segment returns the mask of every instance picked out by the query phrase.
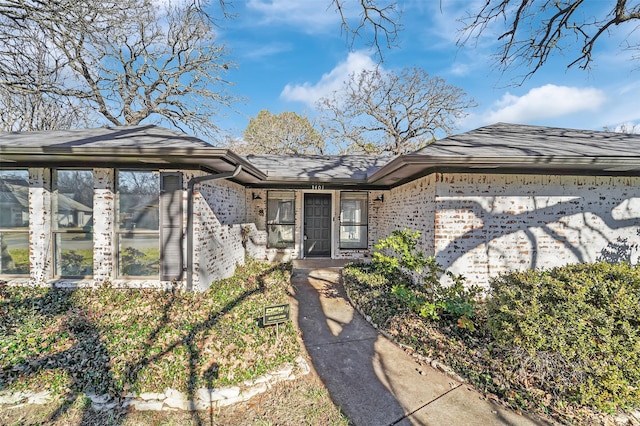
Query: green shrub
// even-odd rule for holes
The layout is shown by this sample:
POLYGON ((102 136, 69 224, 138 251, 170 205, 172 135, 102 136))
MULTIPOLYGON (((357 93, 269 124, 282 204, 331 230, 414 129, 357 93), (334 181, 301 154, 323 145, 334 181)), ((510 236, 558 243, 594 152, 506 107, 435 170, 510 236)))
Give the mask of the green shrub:
POLYGON ((476 300, 481 290, 476 286, 466 286, 464 277, 444 270, 436 261, 434 257, 429 257, 417 248, 421 232, 404 229, 393 231, 392 235, 379 241, 374 246, 376 250, 373 255, 372 265, 375 272, 390 275, 398 274, 407 271, 414 279, 393 284, 392 293, 410 309, 424 317, 433 320, 437 320, 444 316, 450 317, 456 320, 458 325, 463 328, 474 329, 473 318, 475 314, 476 300), (444 274, 452 282, 448 285, 443 285, 440 280, 444 274))
POLYGON ((491 296, 487 302, 488 328, 498 345, 507 355, 505 359, 512 374, 522 382, 538 387, 565 400, 607 411, 637 406, 640 400, 640 270, 627 264, 612 265, 604 262, 592 264, 577 264, 545 271, 516 272, 496 278, 491 284, 491 296))

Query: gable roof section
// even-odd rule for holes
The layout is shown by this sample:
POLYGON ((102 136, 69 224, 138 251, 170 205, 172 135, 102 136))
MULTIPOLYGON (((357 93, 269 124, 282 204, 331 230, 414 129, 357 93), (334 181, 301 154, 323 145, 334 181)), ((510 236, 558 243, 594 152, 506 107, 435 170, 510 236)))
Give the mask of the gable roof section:
POLYGON ((210 172, 226 172, 233 171, 237 165, 242 165, 242 171, 236 180, 245 183, 257 182, 265 177, 262 172, 236 154, 226 149, 217 148, 197 138, 178 132, 152 125, 143 126, 109 127, 102 128, 28 132, 0 133, 0 164, 6 167, 33 166, 40 164, 59 167, 72 166, 80 167, 89 165, 96 166, 113 167, 202 168, 210 172))
POLYGON ((471 131, 439 140, 419 151, 397 157, 373 173, 369 178, 370 183, 386 186, 395 186, 422 175, 438 171, 498 170, 503 172, 567 174, 571 173, 640 174, 640 135, 512 124, 498 123, 471 131))
POLYGON ((290 184, 294 182, 305 183, 309 182, 361 184, 366 184, 370 175, 389 161, 392 157, 380 157, 360 155, 329 156, 313 155, 249 155, 244 157, 267 175, 265 182, 269 184, 290 184))
POLYGON ((170 148, 193 149, 207 147, 211 148, 211 145, 197 138, 175 131, 153 125, 106 127, 96 128, 44 131, 0 133, 0 146, 5 146, 9 144, 26 149, 33 148, 46 148, 62 150, 66 148, 106 149, 110 150, 119 149, 146 149, 153 148, 157 149, 170 148))
POLYGON ((0 134, 0 167, 88 167, 138 167, 203 169, 212 173, 233 171, 237 165, 242 165, 242 171, 234 180, 248 186, 274 186, 307 187, 311 183, 369 188, 390 188, 427 174, 440 171, 491 171, 501 173, 592 174, 617 174, 640 175, 640 135, 499 123, 439 140, 416 152, 391 158, 370 156, 254 155, 242 157, 226 149, 215 147, 197 138, 156 126, 140 126, 0 134))

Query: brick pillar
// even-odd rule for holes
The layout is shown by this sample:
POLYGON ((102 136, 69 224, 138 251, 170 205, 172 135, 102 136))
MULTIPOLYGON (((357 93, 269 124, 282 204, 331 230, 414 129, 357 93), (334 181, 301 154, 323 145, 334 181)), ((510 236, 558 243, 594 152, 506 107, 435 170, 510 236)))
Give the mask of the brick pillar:
POLYGON ((47 280, 52 278, 53 262, 53 245, 51 239, 52 234, 51 173, 50 169, 46 168, 29 168, 29 246, 30 278, 32 283, 36 285, 43 285, 47 280))
POLYGON ((93 170, 94 176, 93 221, 93 237, 94 253, 93 262, 94 280, 97 285, 113 280, 116 276, 116 243, 115 239, 116 213, 116 206, 114 185, 115 181, 115 173, 114 169, 106 168, 97 168, 93 170))

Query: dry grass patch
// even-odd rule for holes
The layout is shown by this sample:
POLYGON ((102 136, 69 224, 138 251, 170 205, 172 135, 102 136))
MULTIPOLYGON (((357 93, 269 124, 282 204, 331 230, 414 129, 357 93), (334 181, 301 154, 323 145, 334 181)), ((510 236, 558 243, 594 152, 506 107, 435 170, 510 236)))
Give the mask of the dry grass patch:
POLYGON ((68 290, 50 288, 0 287, 0 390, 45 389, 72 401, 84 394, 110 394, 117 398, 129 392, 159 392, 170 387, 191 394, 200 387, 214 388, 235 384, 268 372, 294 360, 301 352, 295 328, 290 322, 280 325, 278 339, 274 327, 261 327, 260 319, 264 305, 287 302, 291 264, 274 266, 250 261, 232 278, 214 283, 207 292, 198 294, 175 291, 140 290, 120 290, 108 288, 68 290))

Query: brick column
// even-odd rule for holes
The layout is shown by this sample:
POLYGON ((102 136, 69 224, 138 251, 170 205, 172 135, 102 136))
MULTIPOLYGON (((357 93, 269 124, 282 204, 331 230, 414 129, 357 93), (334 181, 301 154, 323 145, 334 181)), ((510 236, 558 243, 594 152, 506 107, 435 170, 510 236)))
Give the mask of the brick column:
POLYGON ((116 253, 115 226, 117 226, 116 213, 116 206, 114 185, 115 181, 115 173, 114 169, 106 168, 97 168, 93 170, 94 176, 93 221, 93 235, 94 255, 93 260, 94 282, 98 285, 113 280, 116 276, 116 253))
POLYGON ((51 171, 47 168, 29 168, 29 247, 30 279, 33 284, 38 285, 44 284, 47 280, 52 278, 53 264, 53 246, 51 238, 52 234, 51 187, 51 171))

